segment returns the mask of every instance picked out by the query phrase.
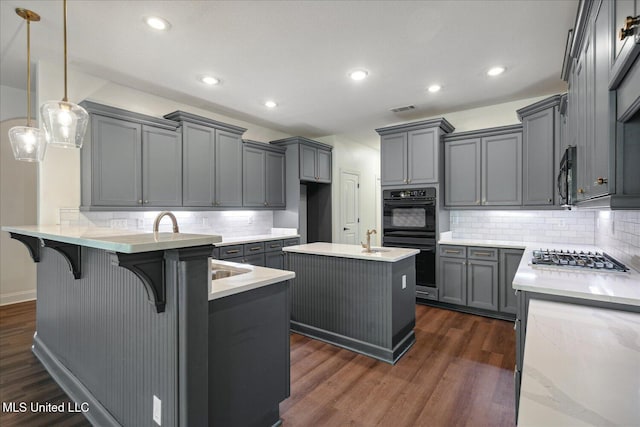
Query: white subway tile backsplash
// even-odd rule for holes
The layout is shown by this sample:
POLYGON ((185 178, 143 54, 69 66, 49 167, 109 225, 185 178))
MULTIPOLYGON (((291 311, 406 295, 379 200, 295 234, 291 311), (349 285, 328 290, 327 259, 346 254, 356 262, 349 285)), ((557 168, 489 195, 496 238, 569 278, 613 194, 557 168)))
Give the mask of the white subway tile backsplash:
POLYGON ((595 235, 596 245, 600 247, 606 252, 618 259, 622 262, 640 271, 640 210, 631 210, 629 211, 601 211, 597 213, 597 217, 595 235))

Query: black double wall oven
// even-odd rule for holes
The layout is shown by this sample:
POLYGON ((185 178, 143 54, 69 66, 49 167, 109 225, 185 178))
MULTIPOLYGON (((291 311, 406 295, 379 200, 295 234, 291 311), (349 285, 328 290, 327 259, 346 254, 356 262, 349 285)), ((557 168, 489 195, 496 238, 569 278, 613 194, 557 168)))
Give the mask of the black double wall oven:
POLYGON ((401 190, 383 190, 383 246, 394 247, 414 248, 421 251, 416 257, 416 288, 417 296, 427 298, 433 297, 433 291, 428 288, 436 288, 435 266, 436 262, 436 221, 437 205, 435 188, 414 188, 401 190))

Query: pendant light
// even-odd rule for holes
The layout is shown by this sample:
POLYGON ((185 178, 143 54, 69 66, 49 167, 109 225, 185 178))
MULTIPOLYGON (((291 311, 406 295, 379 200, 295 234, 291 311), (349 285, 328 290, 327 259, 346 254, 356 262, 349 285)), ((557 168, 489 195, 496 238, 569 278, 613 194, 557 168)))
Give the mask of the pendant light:
POLYGON ((44 103, 40 108, 42 118, 48 144, 58 147, 67 148, 81 148, 88 121, 88 114, 86 110, 77 104, 68 101, 67 92, 67 0, 63 0, 64 44, 64 98, 60 101, 49 101, 44 103))
POLYGON ((46 148, 44 132, 40 129, 31 126, 31 84, 30 49, 30 23, 40 21, 40 17, 36 12, 21 8, 16 8, 16 14, 27 21, 27 121, 26 126, 18 126, 12 127, 9 131, 9 137, 13 153, 16 160, 32 162, 39 162, 43 160, 44 155, 46 148))

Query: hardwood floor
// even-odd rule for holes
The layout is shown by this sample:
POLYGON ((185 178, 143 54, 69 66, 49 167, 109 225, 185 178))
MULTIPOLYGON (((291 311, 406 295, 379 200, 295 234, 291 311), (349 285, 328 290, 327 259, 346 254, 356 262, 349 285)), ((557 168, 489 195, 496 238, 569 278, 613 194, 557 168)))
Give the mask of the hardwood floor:
MULTIPOLYGON (((331 345, 296 334, 291 335, 291 397, 279 406, 285 426, 500 426, 514 426, 514 396, 513 373, 515 357, 515 336, 512 323, 420 305, 416 308, 416 343, 394 367, 390 365, 331 345)), ((70 401, 35 358, 30 349, 35 326, 35 301, 0 307, 0 402, 32 401, 58 403, 70 401)), ((0 423, 3 427, 16 426, 84 426, 89 424, 81 414, 42 414, 0 412, 0 423)))

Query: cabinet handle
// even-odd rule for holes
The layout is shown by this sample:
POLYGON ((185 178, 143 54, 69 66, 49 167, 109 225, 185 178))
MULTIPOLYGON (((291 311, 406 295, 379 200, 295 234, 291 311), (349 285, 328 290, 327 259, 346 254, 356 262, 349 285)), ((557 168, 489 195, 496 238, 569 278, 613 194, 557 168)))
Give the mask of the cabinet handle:
POLYGON ((250 251, 256 251, 261 249, 261 247, 254 247, 250 248, 250 251))
POLYGON ((595 180, 594 185, 603 185, 608 183, 608 178, 598 177, 596 181, 595 180))
POLYGON ((490 256, 493 254, 489 252, 475 252, 472 254, 479 256, 490 256))
POLYGON ((580 188, 577 190, 579 194, 584 194, 585 192, 586 191, 582 188, 580 188))
POLYGON ((150 202, 147 200, 145 200, 144 203, 147 204, 150 202))
POLYGON ((264 202, 264 206, 268 206, 268 203, 266 202, 264 202))
POLYGON ((138 204, 142 204, 143 202, 140 198, 138 201, 138 204))
POLYGON ((277 248, 281 246, 277 244, 276 244, 272 244, 271 243, 270 248, 277 248))
POLYGON ((475 203, 476 205, 480 205, 480 200, 476 200, 475 203))
POLYGON ((454 254, 459 254, 462 252, 458 250, 451 250, 447 249, 446 248, 445 253, 454 254))
POLYGON ((640 25, 640 15, 634 17, 628 16, 625 20, 624 27, 620 28, 619 36, 620 40, 624 40, 625 38, 634 35, 634 26, 640 25))
POLYGON ((548 203, 552 203, 552 199, 550 197, 548 200, 548 203))
POLYGON ((239 250, 228 250, 224 253, 228 254, 232 254, 239 253, 239 250))

